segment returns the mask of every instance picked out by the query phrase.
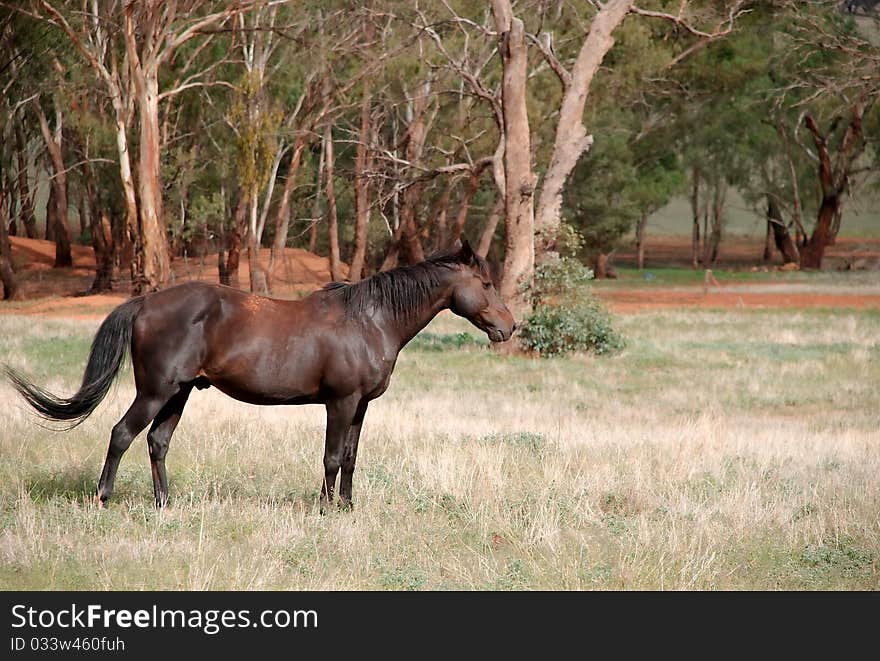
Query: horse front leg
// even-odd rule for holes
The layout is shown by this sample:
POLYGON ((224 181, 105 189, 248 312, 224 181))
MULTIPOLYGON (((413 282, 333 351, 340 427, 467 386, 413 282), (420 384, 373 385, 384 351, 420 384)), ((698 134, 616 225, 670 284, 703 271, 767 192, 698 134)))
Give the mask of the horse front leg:
POLYGON ((359 404, 354 418, 346 436, 343 448, 339 493, 340 507, 348 510, 352 509, 352 481, 356 460, 359 438, 368 402, 363 399, 359 404))
POLYGON ((345 443, 349 430, 356 415, 360 399, 358 395, 330 401, 326 403, 327 419, 324 460, 324 478, 321 491, 321 511, 323 512, 332 502, 337 478, 342 462, 345 443))

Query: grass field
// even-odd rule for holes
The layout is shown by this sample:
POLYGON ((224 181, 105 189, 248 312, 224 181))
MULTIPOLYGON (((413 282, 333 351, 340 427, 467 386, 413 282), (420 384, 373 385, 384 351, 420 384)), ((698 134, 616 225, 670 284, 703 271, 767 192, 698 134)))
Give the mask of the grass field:
MULTIPOLYGON (((124 372, 110 397, 85 424, 63 435, 41 429, 5 384, 0 386, 0 587, 10 589, 879 589, 880 574, 880 311, 720 310, 645 312, 616 318, 630 345, 620 357, 541 360, 503 357, 487 350, 473 328, 449 315, 437 320, 403 352, 389 392, 370 406, 362 436, 353 513, 318 514, 316 503, 321 472, 323 410, 319 407, 261 408, 237 403, 211 389, 193 395, 168 457, 173 506, 161 513, 154 511, 145 440, 139 437, 123 460, 112 507, 99 512, 90 501, 112 426, 134 394, 130 371, 124 372)), ((96 323, 0 316, 0 361, 11 363, 58 392, 75 390, 96 323)))

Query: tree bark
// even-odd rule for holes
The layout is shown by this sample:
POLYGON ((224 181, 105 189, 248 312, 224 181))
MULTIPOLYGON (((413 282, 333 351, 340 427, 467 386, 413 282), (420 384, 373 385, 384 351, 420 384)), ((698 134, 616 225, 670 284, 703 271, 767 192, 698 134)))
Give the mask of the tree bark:
MULTIPOLYGON (((56 189, 52 184, 50 179, 49 193, 47 198, 47 202, 45 216, 45 225, 44 240, 54 242, 55 240, 57 224, 58 206, 56 189)), ((52 171, 48 169, 48 176, 52 178, 52 171)))
POLYGON ((36 238, 36 221, 33 202, 28 179, 28 171, 26 153, 26 144, 20 122, 15 122, 14 133, 16 142, 17 176, 19 203, 19 220, 28 238, 36 238))
POLYGON ((516 320, 523 320, 530 312, 530 304, 524 288, 534 273, 535 239, 534 195, 536 180, 531 164, 530 130, 526 104, 526 90, 528 57, 523 21, 513 17, 510 3, 506 0, 493 0, 493 11, 499 38, 499 51, 503 64, 502 93, 505 145, 504 161, 506 226, 506 252, 499 292, 516 320))
POLYGON ((101 203, 97 188, 93 169, 88 159, 88 154, 84 154, 83 177, 85 182, 87 203, 89 208, 89 225, 96 264, 96 274, 89 291, 90 294, 98 293, 111 290, 114 261, 114 249, 111 225, 105 208, 101 203))
POLYGON ((599 253, 596 258, 594 273, 595 279, 613 279, 617 278, 617 273, 610 263, 610 255, 603 253, 599 253))
POLYGON ((434 219, 432 223, 434 235, 433 250, 437 251, 445 248, 454 242, 448 240, 448 225, 447 221, 449 204, 451 199, 452 190, 455 184, 455 177, 449 177, 445 183, 441 194, 434 211, 434 219))
MULTIPOLYGON (((767 196, 768 206, 767 216, 768 224, 768 228, 772 235, 773 240, 773 244, 782 255, 784 264, 799 262, 799 254, 796 245, 792 239, 788 229, 783 220, 780 208, 772 194, 767 196)), ((769 261, 769 257, 765 259, 769 261)))
MULTIPOLYGON (((20 292, 18 280, 12 265, 11 252, 11 248, 7 231, 7 226, 5 220, 0 220, 0 282, 3 286, 3 300, 11 300, 20 298, 20 292)), ((9 210, 6 193, 0 190, 0 219, 5 219, 9 210)))
POLYGON ((339 244, 337 210, 334 186, 334 154, 332 130, 332 124, 328 121, 325 128, 324 139, 326 176, 326 192, 328 212, 329 265, 331 278, 335 281, 341 281, 344 277, 341 267, 340 249, 339 244))
POLYGON ((80 233, 80 237, 85 236, 89 221, 89 217, 86 209, 87 205, 87 195, 85 191, 80 190, 80 194, 78 197, 77 204, 78 218, 80 233))
POLYGON ((592 136, 588 135, 583 123, 584 108, 593 78, 605 56, 615 43, 612 33, 622 22, 634 4, 633 0, 608 0, 593 18, 588 35, 583 44, 575 62, 564 90, 550 163, 544 176, 535 216, 539 253, 554 249, 561 219, 562 193, 568 178, 582 154, 592 146, 592 136))
POLYGON ((167 285, 171 278, 171 268, 169 248, 164 213, 160 169, 160 142, 158 106, 158 79, 151 74, 142 78, 136 87, 139 98, 140 136, 140 150, 138 162, 138 181, 140 208, 140 247, 143 258, 143 273, 141 282, 133 282, 133 291, 138 294, 157 290, 167 285))
POLYGON ((286 245, 290 219, 290 197, 294 187, 297 173, 301 162, 302 154, 306 145, 305 135, 300 134, 295 140, 290 163, 288 169, 285 184, 276 214, 274 239, 270 254, 268 278, 271 284, 279 264, 282 259, 286 245))
POLYGON ((251 192, 248 207, 250 211, 250 221, 247 235, 248 251, 249 283, 251 292, 259 292, 268 295, 268 282, 259 260, 260 244, 260 235, 258 229, 258 213, 259 207, 258 190, 255 186, 251 192))
MULTIPOLYGON (((400 210, 400 226, 402 230, 400 238, 396 243, 389 246, 389 251, 397 250, 397 261, 407 265, 423 261, 425 257, 420 235, 419 218, 419 209, 425 187, 424 182, 420 181, 408 186, 403 192, 400 210)), ((409 100, 412 118, 407 128, 405 140, 405 158, 410 164, 417 165, 421 162, 425 143, 429 129, 426 115, 429 107, 431 84, 430 79, 423 82, 414 97, 409 100)))
POLYGON ((470 205, 479 189, 482 173, 485 167, 492 163, 486 160, 485 165, 477 167, 469 174, 467 185, 459 205, 455 221, 450 226, 448 242, 450 245, 459 240, 463 232, 467 217, 470 205))
POLYGON ((247 210, 247 199, 244 191, 240 191, 233 216, 233 222, 225 267, 220 270, 220 283, 235 288, 240 288, 239 268, 242 239, 245 233, 247 210))
POLYGON ((697 269, 699 265, 700 225, 700 182, 701 176, 699 170, 694 168, 692 172, 692 187, 690 201, 692 213, 692 268, 697 269))
POLYGON ((813 232, 801 251, 800 267, 808 269, 821 269, 823 262, 826 247, 831 244, 831 228, 835 217, 839 212, 841 202, 839 197, 835 195, 823 195, 818 215, 817 223, 813 232))
POLYGON ((637 254, 637 267, 640 271, 644 269, 645 247, 646 230, 647 226, 648 214, 643 212, 637 224, 636 234, 637 254))
POLYGON ((774 244, 774 235, 772 225, 772 221, 770 218, 770 213, 768 209, 768 216, 765 231, 765 236, 764 247, 762 257, 762 261, 766 263, 770 262, 772 259, 774 244))
POLYGON ((54 136, 49 127, 47 119, 37 98, 34 103, 41 130, 49 155, 53 171, 50 180, 55 203, 55 216, 53 221, 47 220, 47 232, 50 225, 53 231, 56 248, 54 267, 72 267, 71 240, 68 218, 67 177, 62 152, 62 134, 63 128, 61 111, 56 111, 56 128, 54 136))
POLYGON ((324 176, 326 176, 325 169, 325 158, 326 152, 322 136, 322 141, 316 174, 315 189, 315 194, 312 207, 312 220, 309 229, 309 238, 308 251, 312 253, 316 253, 319 221, 323 216, 323 206, 324 188, 322 185, 324 176))
POLYGON ((726 196, 727 184, 722 180, 714 182, 711 210, 711 215, 707 209, 706 220, 707 225, 704 239, 703 267, 708 267, 715 264, 718 254, 722 233, 723 210, 726 196), (707 224, 711 221, 711 227, 707 224))
POLYGON ((403 225, 401 222, 393 233, 391 238, 388 243, 388 248, 379 271, 386 271, 395 268, 398 264, 401 243, 403 235, 403 225))
POLYGON ((372 167, 372 160, 371 151, 368 147, 371 141, 371 94, 369 80, 365 78, 363 85, 361 108, 361 118, 355 163, 355 190, 356 212, 354 239, 354 247, 348 279, 352 282, 358 282, 362 277, 366 258, 367 240, 367 233, 370 213, 369 202, 369 181, 366 173, 372 167))
POLYGON ((485 258, 488 255, 494 235, 502 214, 505 208, 505 200, 503 196, 499 196, 496 200, 488 219, 483 229, 478 244, 476 253, 485 258))
POLYGON ((865 97, 861 96, 850 109, 850 119, 837 154, 833 161, 829 151, 827 136, 822 134, 815 120, 809 115, 805 116, 804 123, 813 136, 819 161, 818 176, 822 196, 816 225, 812 234, 800 253, 802 268, 821 269, 826 247, 833 244, 839 231, 842 214, 843 197, 849 186, 849 172, 853 164, 864 149, 865 143, 863 136, 862 119, 867 107, 865 97))

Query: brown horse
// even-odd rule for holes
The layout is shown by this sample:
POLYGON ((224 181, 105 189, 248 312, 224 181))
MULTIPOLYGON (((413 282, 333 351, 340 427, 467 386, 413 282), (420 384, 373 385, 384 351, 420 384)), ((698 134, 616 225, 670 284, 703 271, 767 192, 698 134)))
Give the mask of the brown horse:
POLYGON ((384 272, 356 284, 332 283, 300 301, 272 299, 217 285, 189 283, 133 298, 116 308, 101 325, 93 341, 81 387, 71 398, 59 398, 36 386, 7 367, 6 372, 19 393, 46 419, 78 424, 91 414, 107 393, 130 347, 136 388, 135 400, 113 429, 97 492, 97 503, 103 507, 111 495, 119 461, 136 436, 152 421, 147 437, 156 503, 161 508, 168 500, 165 460, 171 438, 192 390, 213 386, 237 400, 263 405, 324 403, 327 415, 321 507, 331 503, 340 466, 342 473, 339 489, 340 506, 351 507, 352 481, 361 427, 369 402, 385 393, 400 350, 442 310, 448 308, 487 333, 493 343, 508 340, 515 328, 514 320, 493 286, 487 265, 465 242, 460 250, 437 255, 421 263, 384 272))

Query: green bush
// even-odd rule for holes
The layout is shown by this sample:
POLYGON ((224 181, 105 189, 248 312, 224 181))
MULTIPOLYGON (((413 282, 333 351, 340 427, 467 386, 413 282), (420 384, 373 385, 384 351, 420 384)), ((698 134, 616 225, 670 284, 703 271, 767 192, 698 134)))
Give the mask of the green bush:
POLYGON ((528 348, 546 357, 566 354, 573 351, 585 351, 601 355, 615 353, 621 350, 625 345, 623 338, 613 327, 610 315, 601 303, 593 296, 588 283, 593 277, 592 271, 573 258, 557 258, 537 267, 528 291, 534 309, 524 324, 521 333, 522 342, 528 348))

